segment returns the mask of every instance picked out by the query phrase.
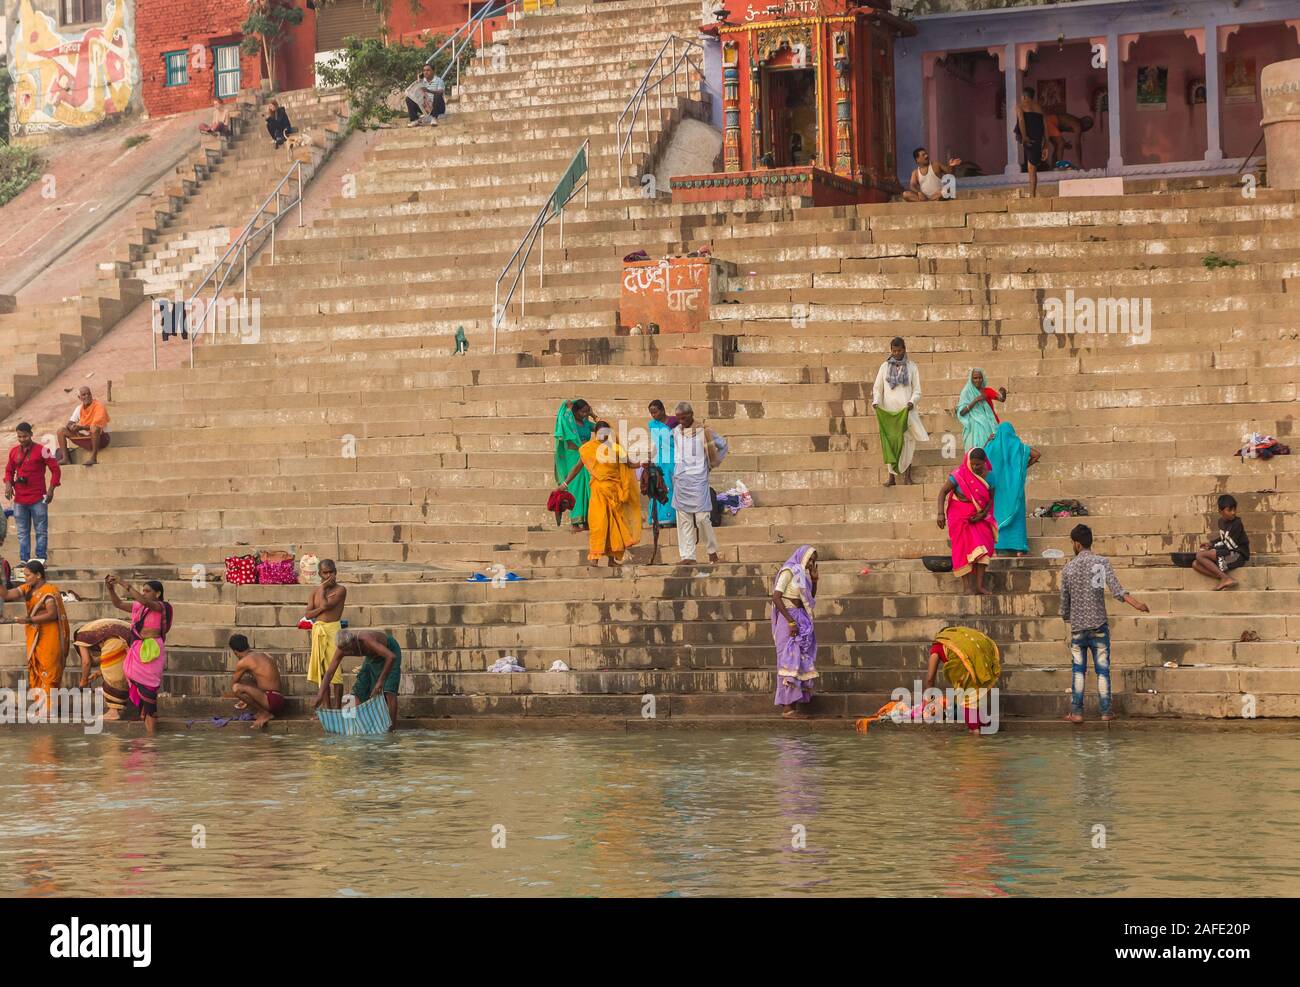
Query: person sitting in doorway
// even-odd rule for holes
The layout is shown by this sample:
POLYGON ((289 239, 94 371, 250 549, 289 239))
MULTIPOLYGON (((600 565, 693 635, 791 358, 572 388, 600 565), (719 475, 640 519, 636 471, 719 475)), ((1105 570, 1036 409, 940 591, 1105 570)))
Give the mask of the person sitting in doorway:
POLYGON ((97 465, 98 452, 110 444, 110 437, 108 432, 109 416, 103 404, 95 399, 89 387, 83 386, 78 391, 79 402, 74 408, 66 424, 60 428, 57 434, 59 445, 57 457, 59 463, 72 463, 71 453, 67 446, 69 441, 80 448, 90 451, 90 457, 84 465, 89 466, 97 465))
POLYGON ((904 200, 910 202, 938 201, 944 198, 942 179, 945 174, 954 174, 953 170, 962 164, 961 158, 950 158, 946 166, 940 162, 932 161, 926 147, 917 147, 913 153, 916 168, 912 172, 909 189, 904 191, 903 196, 904 200))
POLYGON ((286 110, 275 100, 270 100, 267 105, 266 123, 268 131, 274 142, 276 148, 282 147, 288 136, 295 134, 297 130, 292 126, 286 110))
POLYGON ((199 125, 200 132, 229 138, 232 134, 229 122, 229 111, 219 98, 214 98, 212 102, 213 112, 209 123, 199 125))

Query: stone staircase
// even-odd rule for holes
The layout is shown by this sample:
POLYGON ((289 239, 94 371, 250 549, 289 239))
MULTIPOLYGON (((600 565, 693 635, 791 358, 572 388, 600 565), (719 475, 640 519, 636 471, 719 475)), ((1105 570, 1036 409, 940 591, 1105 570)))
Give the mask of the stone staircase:
MULTIPOLYGON (((1300 716, 1300 468, 1293 457, 1244 462, 1232 455, 1246 431, 1266 431, 1294 445, 1300 221, 1294 192, 1203 190, 1088 200, 981 197, 932 205, 811 208, 794 199, 684 206, 642 199, 615 169, 613 123, 666 32, 693 30, 696 2, 564 5, 523 19, 511 30, 505 71, 477 61, 442 127, 389 132, 371 151, 356 194, 258 260, 249 288, 263 303, 260 345, 202 344, 195 369, 135 375, 114 392, 114 444, 93 472, 70 468, 51 517, 53 578, 85 599, 69 606, 73 622, 104 614, 103 572, 162 578, 176 607, 165 710, 190 715, 227 709, 225 637, 236 628, 284 660, 291 693, 304 697, 306 635, 296 628, 309 588, 220 584, 221 558, 253 549, 291 549, 339 559, 351 626, 391 628, 404 647, 403 716, 640 716, 648 692, 660 719, 771 715, 774 667, 767 602, 776 566, 805 541, 820 549, 818 712, 842 717, 870 712, 920 675, 933 632, 953 622, 984 628, 1004 649, 1003 715, 1056 716, 1068 705, 1069 662, 1057 604, 1059 561, 1039 557, 1046 547, 1069 552, 1069 520, 1029 519, 1030 557, 994 563, 991 597, 962 597, 954 577, 927 573, 919 557, 948 553, 933 520, 947 436, 961 437, 951 408, 972 365, 1011 392, 1004 414, 1044 455, 1029 475, 1029 509, 1065 496, 1087 503, 1098 546, 1152 615, 1112 607, 1114 690, 1128 715, 1241 716, 1243 693, 1256 697, 1258 716, 1300 716), (721 564, 701 571, 649 564, 646 543, 623 572, 585 567, 586 543, 547 515, 556 406, 582 396, 608 419, 643 426, 648 400, 688 401, 733 444, 713 487, 744 479, 757 503, 720 528, 721 564), (706 245, 741 272, 700 335, 628 337, 615 330, 622 255, 641 246, 653 255, 706 245), (491 353, 490 308, 495 277, 582 139, 591 138, 591 206, 568 211, 563 246, 548 242, 545 288, 530 286, 526 318, 510 317, 491 353), (934 440, 915 461, 916 486, 886 488, 869 390, 892 335, 905 335, 924 382, 923 417, 934 440), (1152 298, 1151 338, 1045 334, 1042 301, 1067 292, 1152 298), (1235 590, 1221 594, 1168 557, 1205 539, 1221 491, 1237 495, 1255 554, 1235 590), (491 561, 529 578, 499 589, 465 579, 491 561), (502 655, 517 655, 529 672, 502 676, 484 669, 502 655), (471 353, 452 356, 456 326, 466 326, 471 353), (1209 269, 1211 253, 1239 264, 1209 269)), ((0 664, 21 665, 15 627, 0 627, 0 664)), ((684 97, 658 124, 661 132, 692 110, 684 97)), ((662 558, 675 561, 675 532, 663 531, 662 558)))

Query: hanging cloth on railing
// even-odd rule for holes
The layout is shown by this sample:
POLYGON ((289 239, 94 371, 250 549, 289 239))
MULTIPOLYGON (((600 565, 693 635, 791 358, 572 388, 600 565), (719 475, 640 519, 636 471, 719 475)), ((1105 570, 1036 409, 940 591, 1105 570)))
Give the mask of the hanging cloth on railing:
POLYGON ((550 205, 553 214, 558 214, 573 195, 578 183, 587 173, 587 150, 585 145, 578 150, 568 168, 557 184, 551 198, 550 205))

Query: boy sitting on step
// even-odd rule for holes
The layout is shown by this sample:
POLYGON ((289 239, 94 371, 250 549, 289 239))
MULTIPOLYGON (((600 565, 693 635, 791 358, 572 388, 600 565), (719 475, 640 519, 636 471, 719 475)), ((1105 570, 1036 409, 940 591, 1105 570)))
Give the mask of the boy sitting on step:
POLYGON ((1193 563, 1193 568, 1199 573, 1218 580, 1215 590, 1223 590, 1236 585, 1236 581, 1227 575, 1230 571, 1246 563, 1249 557, 1249 541, 1242 521, 1237 516, 1238 503, 1231 494, 1223 494, 1217 499, 1220 513, 1218 539, 1211 543, 1203 543, 1193 563))

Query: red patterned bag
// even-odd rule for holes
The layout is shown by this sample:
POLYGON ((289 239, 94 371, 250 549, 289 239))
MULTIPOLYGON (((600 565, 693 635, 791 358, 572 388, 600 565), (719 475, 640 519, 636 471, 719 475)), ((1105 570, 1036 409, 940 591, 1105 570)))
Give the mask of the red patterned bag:
POLYGON ((281 561, 269 562, 261 562, 257 567, 257 581, 262 584, 294 584, 298 582, 294 560, 290 558, 281 561))
POLYGON ((226 557, 225 562, 225 583, 235 585, 254 584, 258 582, 258 564, 257 557, 252 555, 226 557))

